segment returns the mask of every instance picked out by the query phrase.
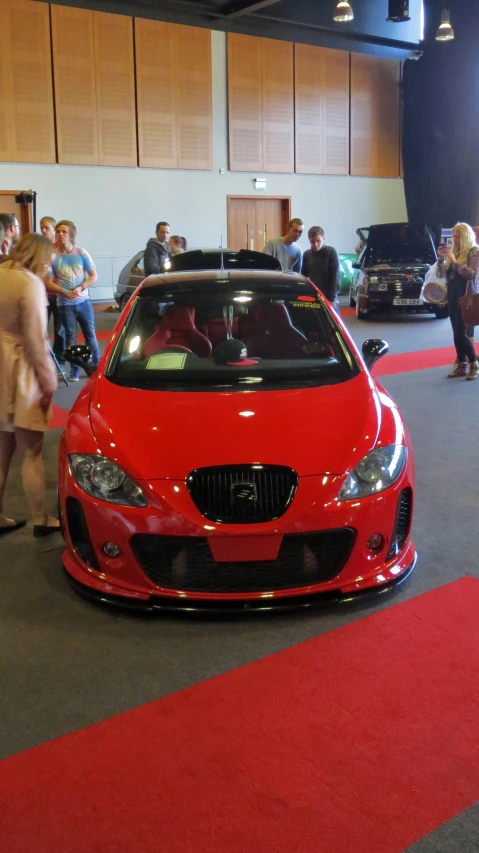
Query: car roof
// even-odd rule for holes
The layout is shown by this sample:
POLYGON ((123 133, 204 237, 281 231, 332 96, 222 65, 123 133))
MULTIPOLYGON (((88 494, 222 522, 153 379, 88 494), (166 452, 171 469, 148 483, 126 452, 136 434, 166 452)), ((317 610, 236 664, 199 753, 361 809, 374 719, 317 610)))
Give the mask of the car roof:
POLYGON ((280 270, 235 270, 202 270, 172 273, 162 273, 150 276, 140 285, 141 291, 146 291, 159 285, 163 285, 170 288, 179 285, 200 283, 204 285, 210 283, 226 282, 232 284, 236 281, 250 280, 259 283, 277 282, 283 285, 288 284, 299 286, 306 285, 311 289, 312 285, 305 277, 298 273, 287 272, 280 270))

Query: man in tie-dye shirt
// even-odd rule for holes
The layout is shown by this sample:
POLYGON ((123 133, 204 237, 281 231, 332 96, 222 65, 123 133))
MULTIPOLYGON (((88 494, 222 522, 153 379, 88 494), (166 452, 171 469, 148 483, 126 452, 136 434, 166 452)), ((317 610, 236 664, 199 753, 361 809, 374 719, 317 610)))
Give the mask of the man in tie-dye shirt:
MULTIPOLYGON (((67 347, 77 343, 77 324, 78 324, 91 351, 94 364, 99 362, 99 350, 95 332, 93 308, 89 296, 88 288, 97 280, 96 268, 88 252, 74 244, 77 232, 74 222, 63 220, 56 224, 56 252, 52 264, 52 280, 57 286, 57 299, 63 322, 67 347)), ((70 381, 79 381, 79 368, 73 364, 70 371, 70 381)))

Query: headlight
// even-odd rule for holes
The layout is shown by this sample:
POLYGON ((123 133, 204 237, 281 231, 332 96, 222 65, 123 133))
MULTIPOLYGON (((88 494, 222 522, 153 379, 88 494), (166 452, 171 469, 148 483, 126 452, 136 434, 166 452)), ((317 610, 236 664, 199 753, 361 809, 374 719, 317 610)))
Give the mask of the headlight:
POLYGON ((388 284, 386 280, 382 277, 373 275, 374 276, 369 276, 369 285, 371 290, 375 290, 384 291, 388 289, 388 284))
POLYGON ((144 507, 148 505, 141 488, 134 483, 119 466, 105 457, 87 454, 73 454, 69 456, 72 474, 81 489, 91 496, 111 503, 136 507, 144 507))
POLYGON ((340 490, 338 497, 340 501, 347 501, 375 494, 384 490, 394 484, 402 472, 407 458, 407 448, 403 445, 392 445, 375 449, 365 456, 354 470, 349 475, 340 490))

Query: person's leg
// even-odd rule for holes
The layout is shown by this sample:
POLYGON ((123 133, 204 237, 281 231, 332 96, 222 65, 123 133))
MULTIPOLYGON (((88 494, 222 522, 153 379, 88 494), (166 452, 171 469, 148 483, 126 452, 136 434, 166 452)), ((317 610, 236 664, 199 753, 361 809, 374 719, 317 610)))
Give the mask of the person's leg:
POLYGON ((64 352, 65 348, 65 332, 61 316, 60 309, 56 304, 53 311, 53 326, 54 334, 53 351, 55 356, 60 364, 61 365, 65 364, 64 352))
POLYGON ((456 361, 453 369, 448 375, 449 378, 464 377, 467 373, 467 360, 466 353, 464 349, 465 327, 460 309, 460 306, 457 300, 449 300, 449 314, 453 332, 454 345, 456 350, 456 361))
POLYGON ((455 315, 454 328, 454 340, 459 363, 458 368, 460 368, 459 375, 467 375, 468 379, 477 379, 477 365, 475 351, 470 339, 466 333, 466 327, 459 304, 455 315), (468 361, 470 366, 469 373, 467 369, 468 361))
POLYGON ((22 459, 22 465, 21 469, 23 486, 28 505, 35 525, 56 527, 59 523, 57 519, 48 516, 46 488, 42 451, 43 445, 43 432, 29 430, 18 427, 15 432, 16 444, 22 459))
POLYGON ((476 358, 474 348, 470 339, 467 334, 467 328, 465 323, 459 305, 458 307, 455 323, 455 337, 458 342, 457 346, 458 356, 462 354, 461 362, 466 360, 471 364, 475 364, 476 358))
POLYGON ((3 501, 6 484, 11 461, 15 448, 15 437, 14 432, 0 431, 0 528, 6 526, 11 526, 15 523, 14 519, 9 518, 3 514, 3 501))
POLYGON ((85 343, 90 347, 93 363, 97 365, 100 357, 99 348, 95 331, 94 314, 91 302, 88 298, 85 302, 81 303, 77 306, 77 320, 85 339, 85 343))
MULTIPOLYGON (((61 307, 61 316, 65 332, 65 348, 77 344, 77 329, 76 306, 72 304, 66 304, 61 307)), ((71 365, 70 370, 70 379, 77 379, 79 375, 79 369, 77 366, 71 365)))

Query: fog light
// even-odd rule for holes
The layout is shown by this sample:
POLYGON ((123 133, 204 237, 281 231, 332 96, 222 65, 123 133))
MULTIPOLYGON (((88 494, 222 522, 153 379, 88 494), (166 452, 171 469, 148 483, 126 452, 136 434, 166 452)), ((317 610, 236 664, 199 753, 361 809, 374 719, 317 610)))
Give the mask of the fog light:
POLYGON ((370 550, 374 552, 378 552, 382 550, 385 544, 385 538, 380 534, 374 534, 368 539, 367 546, 370 550))
POLYGON ((117 544, 113 542, 107 542, 101 547, 106 556, 113 558, 119 557, 121 550, 117 544))

